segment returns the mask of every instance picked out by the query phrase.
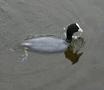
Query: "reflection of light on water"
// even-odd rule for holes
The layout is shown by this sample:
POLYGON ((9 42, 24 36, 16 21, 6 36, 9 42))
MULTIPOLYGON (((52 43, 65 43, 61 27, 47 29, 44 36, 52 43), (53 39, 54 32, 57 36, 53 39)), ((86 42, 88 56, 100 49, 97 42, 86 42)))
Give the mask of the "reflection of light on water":
POLYGON ((84 52, 80 52, 80 51, 84 45, 85 43, 84 39, 81 37, 77 38, 79 39, 73 39, 70 46, 66 49, 64 53, 66 58, 72 62, 72 64, 73 64, 77 63, 80 57, 83 53, 84 52))

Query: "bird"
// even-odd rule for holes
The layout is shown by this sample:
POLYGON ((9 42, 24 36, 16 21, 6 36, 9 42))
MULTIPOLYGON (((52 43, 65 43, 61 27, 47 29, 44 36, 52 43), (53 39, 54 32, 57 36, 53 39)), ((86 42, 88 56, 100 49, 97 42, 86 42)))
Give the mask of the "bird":
POLYGON ((65 33, 65 38, 60 38, 56 36, 52 35, 45 35, 41 36, 41 35, 30 39, 24 40, 21 44, 21 46, 25 48, 34 52, 43 53, 56 53, 63 52, 69 47, 71 42, 73 38, 76 39, 80 36, 74 36, 74 33, 78 32, 82 33, 83 31, 83 30, 79 25, 78 23, 71 23, 73 24, 69 24, 64 28, 65 32, 64 35, 65 33))

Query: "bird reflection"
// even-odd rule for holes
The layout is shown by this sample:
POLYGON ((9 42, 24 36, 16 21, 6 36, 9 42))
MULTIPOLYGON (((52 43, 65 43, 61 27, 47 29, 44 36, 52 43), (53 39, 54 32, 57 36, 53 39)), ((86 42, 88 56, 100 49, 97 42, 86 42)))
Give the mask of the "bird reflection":
POLYGON ((80 37, 76 39, 73 39, 70 46, 66 49, 64 53, 66 58, 72 62, 72 64, 74 64, 78 62, 80 57, 82 56, 83 52, 80 52, 80 51, 84 45, 85 43, 84 39, 81 37, 80 37))

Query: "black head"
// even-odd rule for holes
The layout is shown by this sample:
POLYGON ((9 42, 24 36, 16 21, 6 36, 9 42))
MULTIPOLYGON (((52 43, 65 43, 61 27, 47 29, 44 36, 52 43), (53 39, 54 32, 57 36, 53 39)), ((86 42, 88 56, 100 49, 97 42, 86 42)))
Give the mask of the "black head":
POLYGON ((73 24, 68 25, 66 29, 66 39, 69 43, 70 42, 72 41, 72 37, 75 32, 78 32, 79 28, 79 25, 77 23, 73 23, 73 24))

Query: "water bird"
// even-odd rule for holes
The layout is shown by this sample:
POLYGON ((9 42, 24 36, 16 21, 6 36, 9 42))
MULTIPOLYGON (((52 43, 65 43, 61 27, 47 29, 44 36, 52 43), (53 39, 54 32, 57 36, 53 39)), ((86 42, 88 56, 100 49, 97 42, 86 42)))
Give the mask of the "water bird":
POLYGON ((47 35, 41 36, 41 35, 30 39, 24 40, 21 44, 22 47, 26 47, 25 48, 35 52, 44 53, 54 53, 63 52, 69 47, 71 42, 73 38, 76 39, 79 37, 80 37, 80 36, 83 31, 81 27, 80 27, 78 23, 73 23, 68 25, 66 25, 68 26, 63 29, 66 31, 65 34, 65 38, 60 38, 53 35, 47 35), (80 32, 80 35, 78 36, 74 36, 74 32, 75 34, 76 32, 80 32))

